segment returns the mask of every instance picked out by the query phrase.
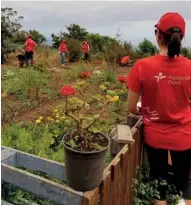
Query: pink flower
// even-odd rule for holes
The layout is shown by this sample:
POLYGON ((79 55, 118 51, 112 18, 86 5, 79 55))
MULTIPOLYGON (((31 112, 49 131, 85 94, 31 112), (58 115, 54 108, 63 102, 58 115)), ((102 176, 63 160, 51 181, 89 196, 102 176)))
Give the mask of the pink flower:
POLYGON ((60 91, 62 92, 60 93, 64 96, 68 96, 73 95, 77 92, 76 91, 73 87, 69 86, 63 86, 60 91))

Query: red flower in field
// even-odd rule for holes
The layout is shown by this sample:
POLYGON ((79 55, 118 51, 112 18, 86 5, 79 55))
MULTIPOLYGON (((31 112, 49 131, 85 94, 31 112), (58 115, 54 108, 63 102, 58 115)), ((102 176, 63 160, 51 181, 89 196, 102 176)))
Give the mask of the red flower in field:
POLYGON ((64 96, 68 96, 73 95, 77 92, 76 91, 73 87, 69 86, 63 86, 61 89, 61 94, 64 96))
POLYGON ((80 73, 80 78, 91 78, 89 77, 93 74, 91 72, 85 71, 80 73))
POLYGON ((119 82, 127 84, 128 82, 128 77, 126 76, 118 76, 117 79, 119 82))

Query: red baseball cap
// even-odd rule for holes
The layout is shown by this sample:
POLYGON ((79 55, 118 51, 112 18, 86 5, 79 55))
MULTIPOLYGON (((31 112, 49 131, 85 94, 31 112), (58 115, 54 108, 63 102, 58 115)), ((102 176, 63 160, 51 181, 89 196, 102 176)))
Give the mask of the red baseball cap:
POLYGON ((180 14, 171 12, 169 13, 167 13, 162 16, 159 21, 155 26, 156 27, 162 31, 163 32, 167 34, 173 34, 169 32, 169 29, 173 27, 176 27, 180 29, 181 31, 181 35, 184 36, 185 32, 185 21, 184 19, 180 14))

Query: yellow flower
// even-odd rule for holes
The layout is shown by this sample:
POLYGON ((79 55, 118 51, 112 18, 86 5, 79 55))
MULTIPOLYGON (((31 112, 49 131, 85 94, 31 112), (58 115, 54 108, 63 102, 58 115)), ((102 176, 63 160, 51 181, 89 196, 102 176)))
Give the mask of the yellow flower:
POLYGON ((106 97, 110 102, 112 99, 113 98, 109 95, 106 95, 106 97))
POLYGON ((111 103, 112 102, 117 102, 119 100, 119 96, 116 96, 112 97, 111 103))
POLYGON ((62 115, 61 120, 65 120, 65 117, 63 116, 62 115))
POLYGON ((56 109, 54 109, 54 113, 57 113, 59 111, 56 109))
POLYGON ((54 122, 59 123, 60 121, 58 119, 54 122))
POLYGON ((59 114, 58 113, 54 116, 57 118, 59 118, 59 114))
POLYGON ((37 124, 41 123, 41 121, 42 120, 38 119, 36 121, 37 124))
POLYGON ((51 117, 47 117, 48 122, 49 121, 53 121, 53 118, 51 117))
POLYGON ((119 100, 119 96, 116 96, 112 97, 108 95, 106 95, 106 98, 111 102, 117 102, 119 100))
POLYGON ((42 120, 44 118, 41 116, 40 115, 39 120, 42 120))

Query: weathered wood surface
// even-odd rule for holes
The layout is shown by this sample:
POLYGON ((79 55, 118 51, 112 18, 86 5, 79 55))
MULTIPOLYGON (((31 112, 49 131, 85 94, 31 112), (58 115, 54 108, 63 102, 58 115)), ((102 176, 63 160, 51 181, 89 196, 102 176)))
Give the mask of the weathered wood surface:
POLYGON ((6 153, 11 153, 16 155, 8 158, 10 159, 4 159, 3 161, 1 160, 3 163, 11 165, 11 166, 20 167, 26 168, 26 169, 34 171, 40 171, 50 176, 58 179, 66 183, 65 168, 64 164, 50 160, 46 159, 30 154, 13 149, 6 147, 5 146, 2 152, 1 150, 2 156, 8 156, 3 154, 6 153))
POLYGON ((16 166, 16 151, 8 149, 2 149, 1 152, 1 162, 12 166, 16 166))
POLYGON ((111 172, 109 171, 107 171, 104 175, 102 183, 100 186, 100 205, 110 205, 111 195, 111 172))
POLYGON ((127 180, 128 172, 129 156, 129 152, 125 152, 121 154, 121 164, 122 168, 121 172, 122 176, 121 181, 122 179, 121 186, 121 193, 120 195, 121 205, 126 204, 127 204, 127 180))
POLYGON ((111 195, 112 199, 112 204, 119 205, 120 199, 119 201, 120 194, 119 190, 120 192, 120 159, 118 159, 120 158, 116 159, 111 168, 112 170, 112 196, 111 195))
MULTIPOLYGON (((117 158, 120 158, 121 154, 127 151, 128 151, 128 145, 124 145, 122 149, 121 148, 120 152, 117 152, 119 153, 115 156, 115 160, 117 158)), ((111 170, 111 166, 114 165, 115 161, 114 158, 105 169, 104 171, 106 174, 106 172, 111 170)))
POLYGON ((110 159, 112 160, 120 151, 124 146, 124 145, 132 142, 133 141, 134 141, 132 137, 132 132, 129 126, 127 125, 117 125, 117 128, 113 130, 111 134, 112 136, 111 140, 110 155, 110 159))
POLYGON ((96 189, 92 191, 84 192, 82 201, 82 205, 97 205, 99 198, 99 188, 96 188, 96 189))
POLYGON ((32 193, 40 197, 42 197, 58 204, 65 205, 81 205, 82 201, 82 197, 83 193, 75 191, 72 189, 63 185, 57 183, 44 178, 16 168, 2 163, 1 166, 2 180, 8 183, 12 184, 32 193))
POLYGON ((132 137, 131 130, 129 126, 127 125, 122 125, 118 124, 117 127, 117 138, 119 143, 128 143, 128 142, 133 140, 132 137))

